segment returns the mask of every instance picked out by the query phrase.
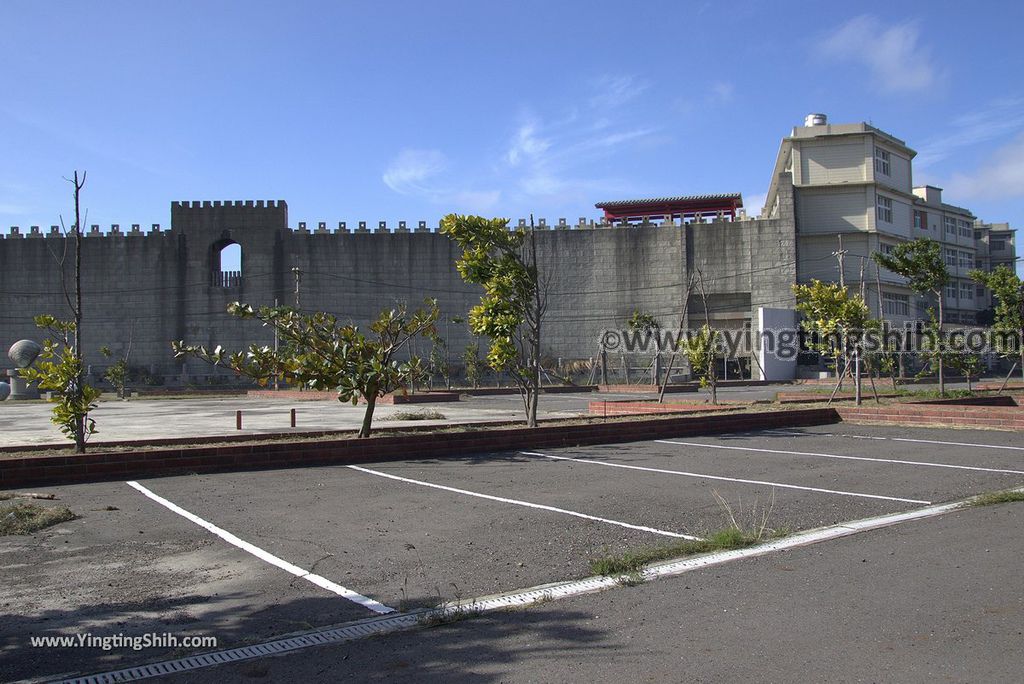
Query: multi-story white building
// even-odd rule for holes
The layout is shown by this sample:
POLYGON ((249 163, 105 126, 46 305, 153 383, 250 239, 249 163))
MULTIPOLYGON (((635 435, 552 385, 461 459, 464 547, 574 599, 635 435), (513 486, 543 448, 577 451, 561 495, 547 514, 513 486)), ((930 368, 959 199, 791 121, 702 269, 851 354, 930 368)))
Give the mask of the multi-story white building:
POLYGON ((870 256, 874 251, 887 252, 903 241, 929 236, 942 244, 943 257, 952 277, 945 294, 946 320, 951 323, 974 324, 978 313, 991 306, 991 296, 967 277, 972 268, 991 269, 1004 262, 1012 267, 1016 260, 1014 230, 1007 224, 984 224, 970 210, 943 202, 941 188, 913 185, 912 161, 917 153, 902 140, 868 124, 829 124, 825 115, 812 114, 782 142, 763 214, 767 217, 777 216, 780 200, 779 173, 791 176, 795 203, 797 281, 842 281, 852 288, 862 288, 875 316, 880 312, 893 321, 924 318, 931 301, 912 292, 900 276, 876 267, 870 256))

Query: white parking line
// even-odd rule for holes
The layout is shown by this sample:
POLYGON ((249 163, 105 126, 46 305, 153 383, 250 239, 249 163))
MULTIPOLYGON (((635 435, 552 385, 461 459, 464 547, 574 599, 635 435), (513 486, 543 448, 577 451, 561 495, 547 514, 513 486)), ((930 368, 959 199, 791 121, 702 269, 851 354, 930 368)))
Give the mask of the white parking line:
POLYGON ((760 434, 767 434, 789 436, 803 436, 842 437, 847 438, 886 441, 899 441, 903 442, 984 448, 1020 451, 1024 451, 1024 447, 1004 445, 997 445, 978 443, 970 443, 908 438, 903 438, 848 434, 844 433, 810 432, 771 430, 764 430, 745 433, 734 433, 755 435, 760 434))
POLYGON ((597 465, 695 478, 735 482, 822 493, 838 495, 927 505, 932 503, 928 501, 854 492, 821 488, 774 482, 736 478, 673 470, 638 466, 586 459, 557 456, 535 452, 519 452, 523 455, 539 456, 550 459, 592 464, 597 465))
POLYGON ((741 451, 827 458, 845 460, 853 460, 893 464, 943 468, 1005 474, 1024 475, 1024 471, 1020 470, 987 468, 983 467, 929 462, 832 454, 815 452, 806 452, 722 445, 668 440, 653 440, 659 443, 741 451))
POLYGON ((1024 451, 1024 447, 1018 447, 1012 446, 968 443, 931 440, 905 438, 888 438, 894 441, 936 444, 942 445, 963 446, 1009 450, 1024 451))
POLYGON ((599 517, 560 508, 519 500, 495 496, 403 477, 354 465, 350 465, 346 467, 362 472, 386 478, 427 487, 470 496, 537 509, 564 514, 592 521, 605 523, 635 530, 647 532, 659 535, 690 540, 700 540, 699 537, 662 530, 599 517))
POLYGON ((258 547, 245 541, 215 525, 189 512, 134 481, 129 481, 127 484, 154 501, 205 529, 231 544, 278 568, 360 605, 378 614, 391 613, 395 610, 372 599, 357 593, 316 574, 310 572, 281 559, 258 547))

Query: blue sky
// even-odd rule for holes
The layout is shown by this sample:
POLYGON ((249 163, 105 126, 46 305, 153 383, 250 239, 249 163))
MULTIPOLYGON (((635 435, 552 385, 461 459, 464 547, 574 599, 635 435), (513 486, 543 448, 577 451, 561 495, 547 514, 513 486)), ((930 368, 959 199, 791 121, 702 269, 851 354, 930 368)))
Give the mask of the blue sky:
POLYGON ((786 2, 294 2, 48 2, 5 0, 0 5, 0 226, 50 225, 70 211, 70 188, 62 178, 78 168, 89 172, 84 198, 90 224, 168 224, 172 199, 286 199, 292 221, 430 221, 452 211, 516 217, 596 218, 595 201, 635 197, 740 191, 750 207, 765 193, 779 142, 808 112, 826 112, 833 122, 870 121, 916 148, 915 183, 945 187, 944 200, 971 208, 980 217, 1024 227, 1024 60, 1018 46, 1024 10, 1012 2, 855 3, 847 12, 830 3, 786 2))

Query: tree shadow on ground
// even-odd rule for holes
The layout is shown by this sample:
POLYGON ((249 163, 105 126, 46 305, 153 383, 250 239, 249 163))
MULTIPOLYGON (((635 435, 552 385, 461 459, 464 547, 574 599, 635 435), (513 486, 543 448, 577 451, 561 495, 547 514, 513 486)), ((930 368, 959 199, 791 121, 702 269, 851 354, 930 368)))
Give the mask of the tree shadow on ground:
MULTIPOLYGON (((75 612, 53 611, 27 616, 0 614, 4 637, 0 645, 0 681, 103 672, 206 652, 263 642, 293 633, 352 621, 351 603, 336 597, 299 598, 275 605, 273 617, 266 608, 247 613, 237 610, 242 594, 207 597, 185 596, 167 600, 160 608, 171 611, 165 618, 152 618, 153 601, 110 604, 75 612), (100 637, 118 634, 141 636, 148 633, 217 637, 217 648, 149 648, 134 651, 130 647, 98 648, 35 648, 30 645, 29 633, 35 636, 90 634, 100 637), (200 618, 188 615, 188 608, 195 608, 197 598, 203 602, 200 618), (53 628, 39 628, 39 622, 55 624, 53 628), (108 618, 100 621, 99 612, 108 618)), ((547 606, 478 615, 453 623, 300 651, 288 657, 252 661, 184 674, 182 681, 218 681, 266 677, 271 681, 333 681, 352 678, 398 679, 443 677, 444 682, 500 682, 502 667, 524 658, 556 658, 597 648, 603 631, 593 627, 591 615, 547 606), (514 636, 515 644, 505 643, 514 636)), ((253 605, 263 605, 264 597, 251 595, 253 605)), ((373 617, 367 610, 354 619, 373 617)))

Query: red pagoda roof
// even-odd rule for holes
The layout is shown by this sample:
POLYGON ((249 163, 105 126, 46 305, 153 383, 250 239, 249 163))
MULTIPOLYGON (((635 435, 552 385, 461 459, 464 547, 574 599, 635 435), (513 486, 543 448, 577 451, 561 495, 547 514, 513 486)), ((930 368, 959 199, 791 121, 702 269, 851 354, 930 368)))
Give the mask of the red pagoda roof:
POLYGON ((610 221, 619 220, 672 217, 691 217, 701 214, 714 214, 718 212, 728 213, 734 219, 736 210, 743 206, 741 193, 728 193, 644 199, 621 200, 596 203, 595 207, 604 210, 605 218, 610 221))

